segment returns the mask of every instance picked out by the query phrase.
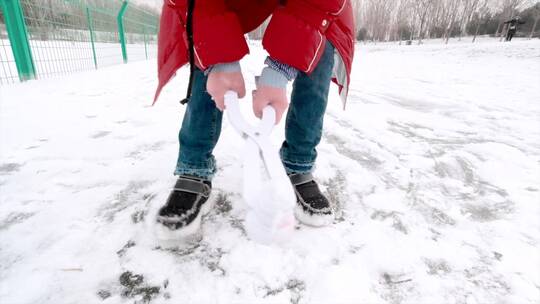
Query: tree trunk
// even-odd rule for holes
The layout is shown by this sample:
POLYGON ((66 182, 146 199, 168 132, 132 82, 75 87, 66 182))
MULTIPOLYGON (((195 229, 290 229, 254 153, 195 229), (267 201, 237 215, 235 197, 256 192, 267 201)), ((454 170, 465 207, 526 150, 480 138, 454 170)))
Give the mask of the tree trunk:
POLYGON ((476 27, 475 32, 472 42, 473 43, 475 43, 477 36, 479 32, 480 24, 480 23, 479 21, 476 27))
POLYGON ((504 23, 500 22, 497 29, 496 33, 496 37, 500 37, 501 35, 501 27, 503 24, 504 23))
POLYGON ((421 20, 420 27, 418 34, 418 45, 422 44, 423 33, 424 27, 425 17, 425 13, 421 20))
POLYGON ((501 32, 502 35, 500 37, 500 41, 503 41, 508 34, 509 26, 507 25, 506 24, 503 28, 503 30, 501 32))
POLYGON ((446 27, 444 32, 443 35, 443 41, 447 43, 448 31, 448 27, 446 27))
POLYGON ((540 18, 540 17, 536 17, 538 18, 535 18, 535 21, 531 30, 531 32, 529 38, 530 39, 534 38, 533 37, 534 32, 535 32, 538 21, 540 18))

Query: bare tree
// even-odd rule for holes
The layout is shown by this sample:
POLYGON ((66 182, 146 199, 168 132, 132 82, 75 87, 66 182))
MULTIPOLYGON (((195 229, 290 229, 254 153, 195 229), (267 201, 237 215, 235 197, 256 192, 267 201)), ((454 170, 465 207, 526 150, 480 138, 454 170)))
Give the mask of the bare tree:
POLYGON ((445 31, 443 35, 443 40, 444 38, 446 45, 449 41, 449 39, 459 13, 461 13, 459 9, 462 3, 462 0, 445 0, 441 2, 444 9, 445 14, 444 15, 446 22, 445 27, 445 31))
POLYGON ((529 36, 529 39, 532 39, 533 35, 536 30, 537 25, 540 18, 540 2, 537 2, 534 6, 534 23, 532 27, 531 32, 529 36))
POLYGON ((418 28, 418 44, 421 44, 424 36, 425 27, 428 14, 436 2, 436 0, 416 0, 414 3, 414 8, 415 16, 419 19, 417 20, 418 28))
POLYGON ((411 28, 411 21, 409 17, 411 8, 411 0, 400 0, 396 8, 395 21, 394 25, 396 32, 396 38, 397 36, 400 44, 401 44, 403 39, 403 32, 404 28, 411 28))
POLYGON ((476 26, 475 31, 472 42, 474 43, 475 42, 479 32, 480 26, 482 25, 482 21, 490 14, 490 6, 489 8, 490 1, 488 0, 480 0, 476 9, 476 15, 478 19, 476 26))
POLYGON ((353 0, 353 12, 358 30, 357 37, 362 40, 375 42, 384 41, 397 41, 401 42, 406 39, 410 41, 417 40, 420 45, 424 39, 442 38, 447 44, 452 37, 459 37, 474 34, 473 42, 476 41, 476 37, 480 32, 481 28, 491 28, 490 34, 494 34, 492 16, 496 16, 500 26, 495 33, 499 37, 507 29, 503 27, 505 21, 514 16, 515 13, 534 0, 353 0))
POLYGON ((467 26, 470 22, 473 16, 473 15, 477 10, 478 6, 482 4, 483 0, 462 0, 463 10, 463 11, 460 22, 460 37, 468 35, 467 30, 467 26))

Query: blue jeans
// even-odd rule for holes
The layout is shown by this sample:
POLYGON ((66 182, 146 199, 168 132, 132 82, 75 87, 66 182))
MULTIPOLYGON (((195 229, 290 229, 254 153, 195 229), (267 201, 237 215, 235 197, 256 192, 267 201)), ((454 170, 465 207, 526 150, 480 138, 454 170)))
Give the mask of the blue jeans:
MULTIPOLYGON (((312 171, 317 157, 316 147, 320 142, 322 134, 324 114, 326 110, 329 90, 334 62, 334 47, 327 41, 322 58, 313 72, 309 75, 301 72, 294 81, 291 101, 286 118, 286 126, 285 139, 280 150, 280 154, 287 173, 308 173, 312 171)), ((179 136, 180 148, 175 175, 189 175, 211 180, 216 172, 216 163, 212 152, 218 141, 220 135, 223 113, 216 108, 214 102, 206 91, 206 84, 207 78, 202 71, 195 69, 192 96, 187 106, 179 136)))

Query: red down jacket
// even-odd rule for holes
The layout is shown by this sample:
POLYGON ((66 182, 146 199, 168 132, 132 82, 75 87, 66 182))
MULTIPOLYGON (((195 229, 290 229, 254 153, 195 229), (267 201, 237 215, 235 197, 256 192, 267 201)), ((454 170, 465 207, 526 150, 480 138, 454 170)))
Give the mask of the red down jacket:
MULTIPOLYGON (((340 87, 340 94, 344 103, 347 95, 354 50, 354 24, 350 0, 197 0, 195 6, 193 17, 193 28, 195 63, 202 71, 215 64, 236 61, 244 57, 249 51, 244 34, 254 30, 271 15, 272 17, 263 38, 263 45, 271 57, 309 74, 318 65, 327 38, 335 47, 337 52, 335 63, 333 79, 340 87)), ((165 84, 171 79, 178 69, 189 62, 187 35, 185 27, 187 15, 187 0, 165 0, 162 11, 158 41, 158 72, 159 82, 154 102, 165 84)))

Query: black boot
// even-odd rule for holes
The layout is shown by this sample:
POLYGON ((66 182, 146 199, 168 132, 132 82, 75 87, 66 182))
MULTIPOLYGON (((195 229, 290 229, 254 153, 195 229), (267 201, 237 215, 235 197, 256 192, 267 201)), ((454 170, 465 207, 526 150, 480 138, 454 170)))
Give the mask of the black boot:
POLYGON ((188 176, 180 176, 177 181, 164 206, 158 211, 157 220, 158 226, 160 233, 159 237, 163 239, 173 239, 182 238, 197 234, 200 230, 202 216, 211 210, 208 201, 211 191, 211 182, 194 177, 188 176))
POLYGON ((332 223, 334 219, 334 213, 327 198, 322 194, 317 184, 314 180, 312 174, 291 174, 289 177, 294 187, 297 199, 297 205, 295 209, 295 217, 302 223, 310 226, 319 227, 328 225, 332 223))

